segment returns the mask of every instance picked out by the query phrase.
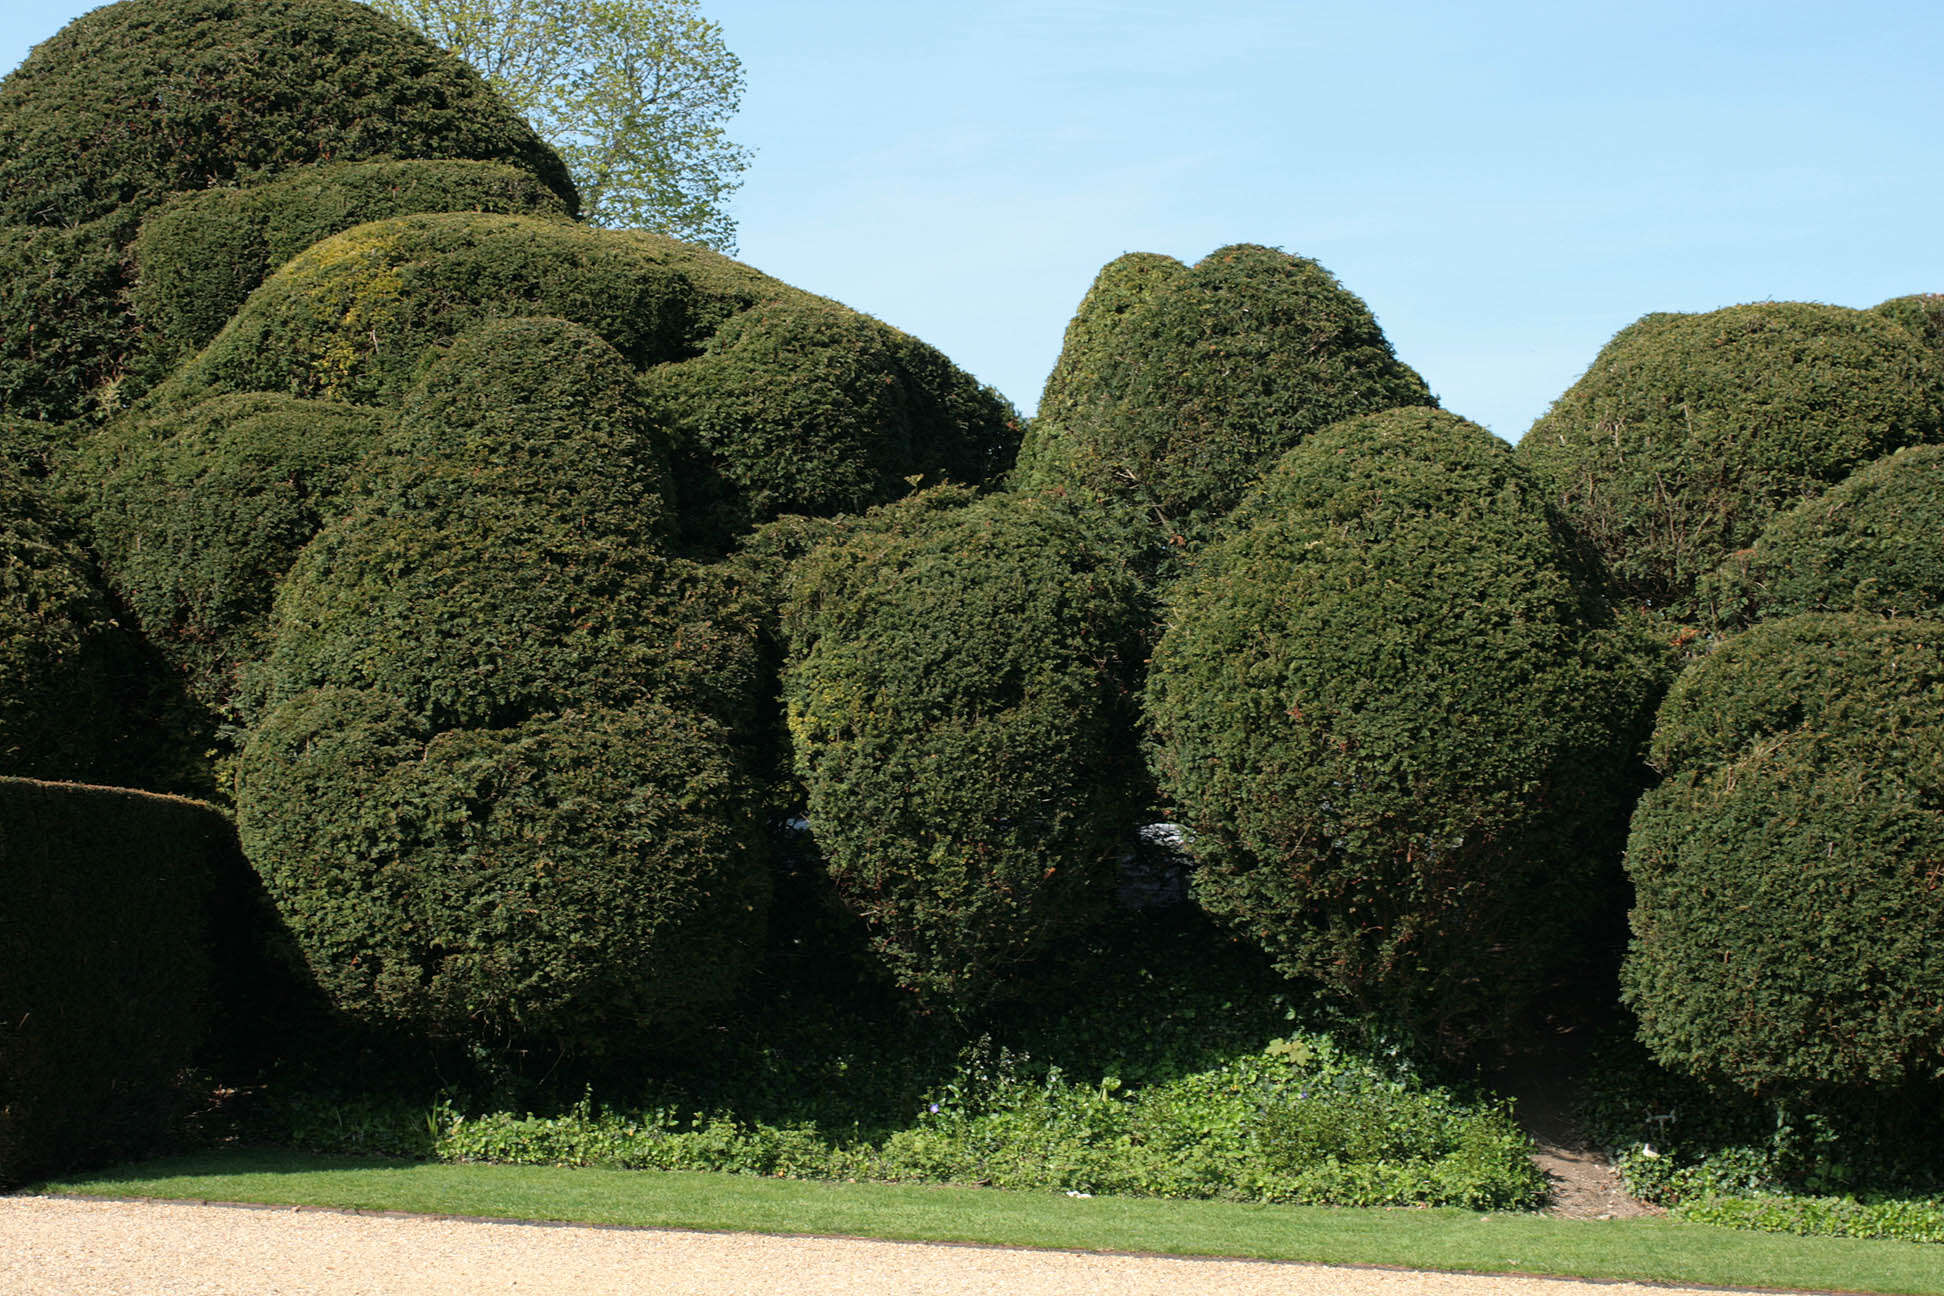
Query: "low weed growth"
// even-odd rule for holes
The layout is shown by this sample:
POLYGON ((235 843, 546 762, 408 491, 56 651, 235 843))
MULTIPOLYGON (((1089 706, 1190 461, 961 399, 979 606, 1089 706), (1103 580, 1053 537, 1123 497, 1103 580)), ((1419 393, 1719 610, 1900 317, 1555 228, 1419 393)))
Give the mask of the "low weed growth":
POLYGON ((1607 1045, 1592 1070, 1593 1085, 1584 1102, 1583 1117, 1589 1135, 1608 1150, 1630 1193, 1664 1206, 1679 1220, 1804 1235, 1944 1242, 1944 1170, 1934 1157, 1944 1144, 1944 1108, 1934 1087, 1868 1097, 1837 1094, 1816 1102, 1762 1102, 1736 1090, 1716 1089, 1657 1067, 1639 1046, 1628 1040, 1607 1045))

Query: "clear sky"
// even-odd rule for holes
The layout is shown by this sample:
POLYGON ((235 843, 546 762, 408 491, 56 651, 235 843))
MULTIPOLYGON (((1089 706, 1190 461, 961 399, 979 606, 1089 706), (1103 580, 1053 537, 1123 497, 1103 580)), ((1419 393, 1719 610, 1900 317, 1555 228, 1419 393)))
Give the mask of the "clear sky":
MULTIPOLYGON (((838 299, 928 340, 1030 413, 1074 309, 1100 265, 1128 250, 1160 251, 1191 261, 1227 242, 1263 242, 1318 260, 1371 305, 1402 358, 1422 372, 1447 407, 1515 440, 1620 327, 1649 310, 1700 310, 1767 297, 1865 305, 1908 292, 1944 290, 1944 7, 1935 0, 1629 0, 1450 0, 1199 0, 1195 3, 1022 0, 936 4, 897 0, 702 0, 745 65, 749 91, 731 133, 757 154, 735 203, 744 260, 785 280, 838 299)), ((7 1, 0 16, 0 69, 92 4, 87 0, 7 1)))

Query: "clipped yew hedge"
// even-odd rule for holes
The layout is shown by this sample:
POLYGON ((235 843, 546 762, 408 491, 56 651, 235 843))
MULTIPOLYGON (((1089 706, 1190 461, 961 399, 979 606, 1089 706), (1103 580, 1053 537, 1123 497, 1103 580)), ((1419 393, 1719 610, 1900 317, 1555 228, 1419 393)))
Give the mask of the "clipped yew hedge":
POLYGON ((254 728, 239 767, 238 824, 242 842, 325 993, 354 1020, 431 1037, 491 1045, 528 1040, 584 1052, 634 1048, 699 1020, 726 1001, 759 951, 768 893, 763 826, 752 812, 755 794, 724 731, 704 717, 647 700, 627 708, 553 712, 501 727, 432 732, 397 700, 377 691, 325 687, 288 699, 254 728))
POLYGON ((146 217, 130 251, 135 269, 129 304, 139 327, 144 366, 159 377, 207 344, 271 272, 314 243, 363 222, 416 213, 462 211, 566 217, 567 202, 530 172, 503 163, 420 159, 301 166, 247 187, 214 188, 176 195, 146 217))
POLYGON ((120 768, 119 740, 128 721, 128 692, 134 685, 134 649, 88 555, 64 518, 36 484, 0 465, 0 774, 62 780, 101 779, 120 768))
POLYGON ((1872 308, 1872 312, 1903 326, 1927 346, 1944 362, 1944 293, 1920 293, 1890 299, 1872 308))
POLYGON ((0 85, 0 412, 55 421, 113 411, 124 399, 124 367, 135 350, 136 322, 127 310, 128 250, 144 215, 170 195, 247 181, 294 165, 386 158, 444 158, 502 162, 530 176, 572 209, 578 200, 559 158, 465 65, 415 33, 350 0, 123 0, 83 15, 41 44, 0 85))
POLYGON ((931 1004, 966 1010, 1001 994, 1012 971, 1097 914, 1111 896, 1115 857, 1145 801, 1130 682, 1141 661, 1142 591, 1114 545, 1102 541, 1084 511, 1057 497, 1027 494, 972 499, 959 490, 925 492, 846 527, 792 566, 784 626, 791 650, 784 685, 797 770, 807 788, 811 828, 838 894, 867 923, 874 947, 897 981, 931 1004))
POLYGON ((349 0, 122 0, 84 14, 42 43, 0 85, 0 224, 58 227, 81 224, 179 192, 202 189, 267 169, 318 161, 398 157, 438 157, 508 161, 540 179, 571 203, 574 192, 561 162, 473 70, 417 33, 349 0))
POLYGON ((1422 378, 1397 359, 1367 306, 1317 263, 1267 247, 1240 244, 1218 249, 1182 273, 1153 258, 1122 258, 1106 267, 1069 333, 1070 356, 1064 354, 1049 386, 1054 405, 1036 422, 1033 485, 1067 484, 1126 503, 1159 522, 1166 537, 1204 537, 1275 457, 1320 428, 1353 415, 1434 401, 1422 378))
POLYGON ((1617 595, 1678 622, 1696 617, 1695 582, 1757 536, 1769 520, 1898 447, 1944 439, 1944 370, 1911 332, 1878 314, 1810 303, 1765 302, 1692 315, 1650 314, 1620 332, 1519 443, 1519 455, 1548 485, 1564 514, 1609 565, 1617 595))
POLYGON ((1839 1087, 1884 1087, 1944 1070, 1944 887, 1939 887, 1939 860, 1944 858, 1944 622, 1811 614, 1759 624, 1686 669, 1660 710, 1651 754, 1664 780, 1643 798, 1635 814, 1625 858, 1638 897, 1632 917, 1634 940, 1622 975, 1624 998, 1639 1017, 1641 1038, 1665 1066, 1783 1098, 1839 1087))
POLYGON ((718 550, 755 525, 784 514, 857 512, 908 493, 914 480, 980 484, 1009 471, 1021 433, 1017 419, 1003 399, 954 367, 937 350, 876 321, 799 293, 737 314, 716 331, 696 358, 650 371, 645 385, 648 398, 672 431, 688 462, 682 473, 697 545, 718 550))
POLYGON ((200 803, 126 790, 0 778, 0 986, 0 1188, 71 1168, 136 1157, 155 1149, 183 1096, 177 1080, 208 1031, 212 990, 208 919, 214 879, 236 865, 234 832, 219 812, 200 803))
POLYGON ((1174 589, 1145 692, 1157 778, 1192 834, 1199 902, 1265 948, 1287 974, 1303 976, 1456 1052, 1502 1033, 1574 951, 1574 936, 1607 891, 1636 778, 1633 767, 1664 675, 1653 643, 1616 620, 1533 479, 1484 428, 1425 407, 1349 419, 1312 435, 1275 465, 1174 589))
POLYGON ((909 492, 911 476, 985 482, 1009 469, 1021 430, 1009 407, 925 344, 833 302, 810 296, 710 251, 647 233, 597 230, 529 217, 437 213, 362 225, 307 249, 264 284, 220 337, 157 392, 157 403, 174 405, 224 391, 277 391, 308 398, 393 406, 446 341, 489 319, 535 315, 559 316, 594 330, 639 371, 653 413, 672 433, 671 464, 689 546, 714 554, 729 548, 737 534, 782 512, 829 513, 859 509, 909 492))
POLYGON ((273 702, 325 685, 375 689, 395 698, 431 729, 505 725, 564 707, 625 707, 647 690, 738 723, 754 708, 762 677, 753 610, 733 579, 661 552, 668 525, 663 440, 635 395, 633 375, 615 351, 588 329, 556 319, 493 322, 459 340, 404 400, 395 430, 364 469, 359 503, 304 549, 281 588, 271 629, 274 645, 263 678, 273 702))
POLYGON ((383 414, 368 408, 259 393, 215 397, 194 406, 123 419, 90 439, 55 480, 88 523, 91 541, 110 583, 133 613, 144 635, 180 670, 193 697, 234 719, 240 669, 269 651, 268 619, 276 587, 302 549, 326 523, 351 506, 344 498, 350 472, 382 437, 383 414))
POLYGON ((1944 614, 1944 445, 1907 448, 1868 465, 1835 486, 1771 520, 1750 549, 1739 552, 1701 582, 1696 592, 1704 620, 1730 632, 1757 621, 1808 612, 1847 612, 1936 618, 1944 614))

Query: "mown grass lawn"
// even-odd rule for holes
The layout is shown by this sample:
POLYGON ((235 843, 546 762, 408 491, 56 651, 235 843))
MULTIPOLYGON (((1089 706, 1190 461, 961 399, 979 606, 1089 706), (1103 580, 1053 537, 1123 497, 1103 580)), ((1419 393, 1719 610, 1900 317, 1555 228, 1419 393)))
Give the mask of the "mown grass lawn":
POLYGON ((1657 1220, 1567 1221, 1526 1214, 1482 1214, 1450 1209, 1383 1210, 1064 1196, 949 1187, 812 1183, 720 1174, 349 1160, 252 1149, 164 1159, 41 1184, 32 1190, 57 1194, 247 1202, 700 1230, 844 1235, 896 1239, 1588 1277, 1693 1284, 1944 1296, 1944 1247, 1913 1243, 1769 1235, 1657 1220))

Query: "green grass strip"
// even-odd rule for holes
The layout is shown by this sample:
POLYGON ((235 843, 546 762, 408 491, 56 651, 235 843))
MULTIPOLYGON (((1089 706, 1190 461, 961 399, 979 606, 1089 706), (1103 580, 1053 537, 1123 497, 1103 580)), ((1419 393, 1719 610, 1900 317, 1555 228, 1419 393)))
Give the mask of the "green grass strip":
POLYGON ((812 1183, 720 1174, 385 1162, 252 1150, 159 1160, 39 1185, 34 1191, 62 1194, 285 1204, 596 1224, 876 1238, 1547 1275, 1689 1284, 1944 1296, 1944 1247, 1904 1242, 1781 1236, 1658 1220, 1566 1221, 1525 1214, 1305 1207, 1104 1197, 1090 1199, 967 1188, 812 1183))

